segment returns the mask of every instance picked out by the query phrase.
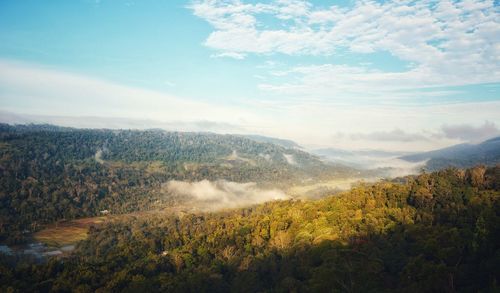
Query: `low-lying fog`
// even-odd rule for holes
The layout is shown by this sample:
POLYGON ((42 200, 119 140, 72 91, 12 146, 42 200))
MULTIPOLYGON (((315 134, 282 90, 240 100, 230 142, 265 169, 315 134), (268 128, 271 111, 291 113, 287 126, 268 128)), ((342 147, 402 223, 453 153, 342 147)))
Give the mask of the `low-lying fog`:
POLYGON ((329 148, 331 149, 323 149, 311 150, 312 153, 318 155, 326 161, 343 164, 354 168, 367 170, 372 169, 387 169, 383 171, 385 177, 396 177, 414 174, 418 174, 422 168, 426 165, 427 161, 415 162, 410 162, 400 159, 401 156, 408 154, 404 152, 395 152, 371 150, 353 151, 329 148))
POLYGON ((373 161, 370 166, 370 169, 384 168, 385 177, 390 177, 390 178, 416 174, 420 173, 421 169, 424 168, 428 160, 423 161, 419 162, 410 162, 396 158, 388 158, 388 159, 377 161, 373 161))
MULTIPOLYGON (((276 188, 271 189, 262 187, 253 182, 241 183, 222 180, 213 181, 205 180, 194 182, 171 180, 163 185, 164 192, 175 196, 192 208, 205 211, 214 211, 229 208, 235 208, 248 206, 274 200, 283 200, 291 198, 320 198, 325 195, 348 189, 354 183, 360 180, 367 182, 375 182, 382 177, 391 178, 414 174, 418 174, 428 161, 416 162, 410 162, 399 159, 402 153, 391 153, 380 151, 362 151, 358 153, 348 152, 340 153, 331 149, 321 154, 313 151, 325 160, 367 170, 376 170, 378 175, 367 178, 347 178, 325 182, 321 182, 307 186, 295 186, 284 191, 276 188)), ((289 163, 296 163, 290 158, 286 157, 289 163)))
POLYGON ((190 198, 194 200, 193 204, 198 208, 204 210, 218 210, 226 208, 233 208, 242 207, 274 200, 281 200, 291 198, 281 190, 277 189, 263 189, 259 187, 254 182, 244 183, 232 182, 223 180, 213 181, 204 180, 197 182, 190 182, 171 180, 165 186, 166 190, 171 193, 176 195, 190 198))

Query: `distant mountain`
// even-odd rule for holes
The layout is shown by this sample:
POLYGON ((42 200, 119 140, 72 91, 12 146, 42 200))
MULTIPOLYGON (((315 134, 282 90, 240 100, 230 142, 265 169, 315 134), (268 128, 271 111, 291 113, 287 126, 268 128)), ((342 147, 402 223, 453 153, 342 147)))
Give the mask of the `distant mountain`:
POLYGON ((500 163, 500 137, 496 137, 477 144, 460 144, 437 150, 421 153, 403 156, 399 158, 411 162, 417 162, 427 160, 429 160, 425 166, 430 170, 435 170, 445 168, 450 166, 464 168, 480 164, 493 165, 500 163))
POLYGON ((91 129, 98 129, 102 128, 115 129, 136 129, 140 130, 153 129, 160 129, 172 131, 195 132, 204 132, 208 131, 218 133, 228 133, 243 130, 237 125, 227 123, 203 120, 187 121, 162 121, 151 119, 141 119, 118 117, 84 116, 59 116, 45 115, 23 114, 0 110, 0 123, 4 123, 13 125, 36 124, 46 124, 91 129))
POLYGON ((374 150, 349 150, 334 148, 324 148, 322 149, 317 149, 310 151, 313 153, 322 156, 328 157, 328 156, 332 157, 351 156, 359 156, 380 157, 389 157, 400 156, 409 153, 405 152, 396 151, 374 150))
MULTIPOLYGON (((41 152, 49 145, 57 144, 57 151, 52 155, 61 156, 72 161, 92 157, 100 150, 103 161, 122 162, 129 164, 137 162, 160 162, 173 172, 187 179, 224 179, 238 181, 280 180, 319 175, 325 171, 339 171, 340 167, 325 163, 315 156, 299 149, 298 145, 292 141, 260 136, 223 135, 204 132, 171 132, 158 129, 140 130, 81 129, 55 126, 46 124, 40 125, 33 124, 12 126, 0 123, 0 139, 15 148, 15 142, 30 146, 33 152, 41 152), (46 141, 45 145, 39 142, 46 141)), ((349 171, 349 167, 342 170, 349 171)))
POLYGON ((409 153, 393 151, 395 152, 380 150, 349 150, 334 148, 323 148, 321 149, 316 149, 309 151, 312 153, 319 156, 324 159, 328 161, 343 164, 354 167, 361 168, 374 168, 379 167, 379 164, 390 159, 399 157, 400 156, 408 154, 409 153))
POLYGON ((295 142, 291 140, 277 138, 258 135, 244 135, 243 137, 253 140, 257 142, 266 143, 270 143, 287 148, 291 148, 302 149, 302 147, 295 142))

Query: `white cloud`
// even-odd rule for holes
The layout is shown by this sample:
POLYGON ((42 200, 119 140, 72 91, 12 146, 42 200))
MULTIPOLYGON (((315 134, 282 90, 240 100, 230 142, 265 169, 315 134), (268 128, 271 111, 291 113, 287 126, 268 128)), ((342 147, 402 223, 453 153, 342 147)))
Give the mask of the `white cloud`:
MULTIPOLYGON (((368 132, 346 132, 340 131, 332 135, 332 139, 339 146, 343 145, 346 148, 350 149, 354 146, 359 145, 361 149, 368 147, 374 149, 389 149, 403 151, 419 151, 425 149, 430 150, 460 143, 478 143, 494 137, 500 136, 500 131, 495 123, 486 121, 481 126, 476 123, 443 124, 439 127, 434 127, 427 129, 414 130, 407 130, 399 128, 394 128, 391 130, 379 130, 368 132), (387 145, 393 145, 398 146, 395 148, 388 148, 387 145), (421 147, 415 148, 416 144, 421 147)), ((412 129, 411 124, 415 124, 413 120, 424 113, 420 113, 412 117, 408 117, 406 125, 412 129)), ((429 108, 422 108, 422 112, 426 109, 430 111, 429 116, 435 115, 439 115, 439 112, 429 108)), ((467 112, 466 106, 458 112, 467 112)), ((494 111, 500 110, 497 104, 493 110, 494 111)))
POLYGON ((243 126, 229 123, 204 120, 186 121, 161 121, 150 119, 136 119, 124 117, 110 117, 88 116, 61 116, 39 115, 16 113, 0 110, 0 123, 17 124, 50 124, 67 127, 88 128, 128 129, 148 129, 155 128, 173 131, 205 132, 208 131, 218 133, 252 133, 243 126))
MULTIPOLYGON (((356 104, 322 100, 309 97, 292 99, 248 99, 231 105, 208 103, 176 97, 165 93, 132 87, 38 66, 0 60, 0 110, 31 115, 11 117, 11 121, 24 122, 45 122, 78 127, 140 128, 157 127, 172 130, 201 131, 213 131, 221 133, 253 133, 295 140, 302 145, 331 146, 356 149, 363 148, 417 151, 428 150, 462 142, 461 138, 444 135, 421 141, 351 140, 348 135, 343 139, 333 139, 332 134, 340 131, 348 134, 355 133, 390 132, 396 127, 408 133, 439 132, 442 125, 472 125, 476 128, 478 122, 488 121, 499 124, 500 101, 453 104, 411 105, 400 104, 356 104)), ((6 119, 5 111, 0 116, 6 119)), ((277 65, 270 62, 269 66, 277 65)))
POLYGON ((379 96, 398 89, 411 89, 438 86, 450 86, 496 82, 500 82, 500 27, 498 11, 493 1, 470 0, 466 1, 388 1, 381 3, 373 1, 360 1, 350 8, 334 7, 318 8, 305 1, 275 1, 269 4, 246 4, 240 1, 224 1, 209 0, 195 2, 190 6, 194 14, 206 20, 215 28, 207 38, 205 45, 222 53, 227 52, 245 54, 266 54, 279 53, 291 55, 331 55, 343 50, 361 54, 373 52, 388 52, 400 60, 413 64, 408 70, 400 72, 370 70, 364 67, 327 64, 323 65, 305 65, 291 69, 288 73, 298 75, 298 81, 261 84, 260 89, 287 94, 315 93, 315 95, 330 96, 347 91, 357 93, 377 92, 379 96), (281 25, 268 27, 262 16, 271 17, 281 25))
POLYGON ((176 84, 172 82, 167 80, 168 81, 164 81, 164 84, 170 87, 175 87, 176 85, 176 84))
POLYGON ((474 142, 479 142, 496 136, 500 136, 500 131, 494 122, 485 121, 484 125, 476 126, 467 124, 451 125, 443 125, 441 129, 445 137, 449 138, 453 138, 460 139, 465 141, 474 142))
POLYGON ((227 57, 240 60, 245 58, 245 54, 234 52, 222 52, 224 53, 220 53, 211 55, 212 58, 216 58, 227 57))
POLYGON ((418 67, 402 72, 385 72, 367 68, 363 66, 356 66, 326 64, 318 65, 298 66, 287 71, 280 71, 270 72, 271 75, 291 78, 293 82, 259 83, 259 88, 264 91, 279 94, 302 96, 327 97, 338 100, 344 98, 368 99, 399 100, 429 96, 441 96, 456 93, 456 91, 429 88, 446 85, 451 86, 457 86, 469 83, 474 84, 489 81, 494 82, 497 78, 494 74, 487 77, 477 75, 469 77, 467 81, 462 80, 465 76, 453 78, 443 81, 444 77, 439 77, 428 68, 418 67), (425 87, 426 91, 422 91, 425 87))
POLYGON ((417 133, 409 133, 401 129, 395 129, 390 131, 377 131, 369 133, 353 133, 349 135, 352 140, 363 140, 380 141, 405 142, 426 141, 430 139, 423 134, 417 133))
POLYGON ((172 180, 167 183, 165 187, 167 191, 178 195, 190 197, 193 200, 192 205, 201 209, 208 210, 217 210, 227 208, 234 208, 251 205, 274 200, 282 200, 290 198, 284 192, 278 189, 269 189, 267 190, 259 188, 254 182, 242 183, 221 180, 219 181, 213 181, 204 180, 197 182, 189 182, 172 180))
POLYGON ((95 116, 113 118, 124 118, 143 120, 155 120, 161 122, 181 122, 190 123, 194 121, 207 121, 233 124, 237 125, 244 121, 256 121, 258 116, 243 109, 224 105, 220 105, 182 98, 156 91, 134 87, 126 86, 111 82, 80 75, 29 64, 0 60, 0 106, 3 110, 36 115, 40 114, 48 116, 79 116, 95 116))

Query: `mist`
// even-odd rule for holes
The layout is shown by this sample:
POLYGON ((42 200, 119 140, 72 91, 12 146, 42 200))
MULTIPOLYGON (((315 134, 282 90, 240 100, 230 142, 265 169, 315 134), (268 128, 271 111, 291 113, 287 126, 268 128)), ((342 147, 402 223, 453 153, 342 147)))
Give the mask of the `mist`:
POLYGON ((101 164, 104 164, 104 160, 102 158, 103 151, 100 149, 98 150, 97 151, 94 156, 95 161, 101 164))
POLYGON ((390 178, 418 174, 425 167, 428 160, 421 161, 417 162, 410 162, 396 158, 391 158, 384 161, 380 161, 372 164, 373 168, 388 168, 384 172, 386 177, 390 178))
POLYGON ((164 186, 168 192, 178 196, 187 197, 186 200, 193 199, 193 205, 202 210, 212 211, 230 208, 236 208, 243 207, 274 200, 283 200, 291 198, 281 190, 277 189, 260 189, 255 182, 241 183, 222 180, 214 181, 204 180, 196 182, 191 182, 171 180, 164 186))

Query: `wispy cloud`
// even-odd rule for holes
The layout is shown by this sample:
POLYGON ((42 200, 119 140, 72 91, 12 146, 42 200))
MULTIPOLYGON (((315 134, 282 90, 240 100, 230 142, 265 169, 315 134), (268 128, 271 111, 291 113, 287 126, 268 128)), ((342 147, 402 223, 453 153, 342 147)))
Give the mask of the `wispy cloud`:
POLYGON ((255 183, 250 182, 246 183, 242 183, 226 181, 213 181, 204 180, 197 182, 188 182, 172 180, 168 182, 165 186, 166 191, 178 195, 194 200, 192 203, 193 206, 204 210, 218 210, 228 208, 235 208, 275 200, 282 200, 290 198, 284 192, 278 189, 270 189, 266 190, 258 187, 255 183))
POLYGON ((347 148, 374 148, 396 150, 427 150, 460 142, 461 138, 451 135, 419 141, 399 140, 389 141, 358 139, 354 140, 347 136, 340 140, 332 138, 332 134, 341 131, 348 134, 358 134, 383 133, 387 136, 399 134, 394 132, 394 126, 409 134, 421 133, 424 129, 439 134, 442 125, 456 125, 465 124, 477 127, 477 122, 486 120, 499 124, 500 101, 491 102, 409 106, 405 105, 361 104, 354 105, 308 98, 264 100, 250 99, 232 105, 203 102, 179 97, 160 92, 123 85, 37 65, 0 60, 0 109, 7 112, 30 114, 14 117, 1 113, 2 118, 11 117, 10 121, 45 122, 77 127, 140 128, 156 127, 172 130, 201 131, 212 131, 222 133, 253 133, 295 140, 303 145, 332 146, 347 148))
POLYGON ((261 90, 273 93, 306 97, 327 97, 338 100, 346 99, 367 100, 375 101, 408 100, 432 96, 437 97, 450 95, 460 92, 440 89, 432 89, 432 87, 447 85, 462 85, 468 82, 483 82, 479 80, 474 80, 477 76, 469 79, 468 81, 460 80, 444 82, 427 69, 420 67, 404 72, 386 72, 376 69, 345 65, 322 64, 324 65, 312 65, 295 67, 287 71, 281 71, 271 72, 272 75, 279 76, 291 77, 291 81, 269 83, 262 83, 258 86, 261 90))
MULTIPOLYGON (((500 130, 495 123, 486 121, 481 126, 473 123, 469 124, 443 124, 441 127, 429 130, 411 131, 398 128, 387 130, 367 132, 337 132, 331 137, 337 142, 341 141, 345 142, 350 141, 355 144, 361 142, 361 145, 369 145, 374 146, 379 144, 390 143, 395 144, 400 146, 406 144, 424 144, 437 145, 441 144, 445 145, 461 143, 478 143, 490 138, 500 136, 500 130)), ((403 147, 399 150, 405 150, 403 147)))
POLYGON ((240 124, 244 121, 253 121, 258 120, 256 114, 248 112, 241 108, 204 102, 178 97, 161 92, 123 85, 116 83, 58 70, 35 65, 4 60, 0 60, 0 105, 3 110, 15 112, 34 114, 42 114, 48 116, 92 116, 118 118, 124 117, 142 120, 154 120, 162 122, 174 121, 179 122, 208 121, 234 124, 240 124))
POLYGON ((443 125, 441 129, 444 136, 448 138, 459 139, 466 141, 473 142, 479 142, 496 136, 500 136, 500 130, 495 123, 487 121, 482 125, 476 126, 467 124, 453 125, 443 125))
POLYGON ((17 124, 50 124, 69 127, 88 128, 128 129, 149 129, 154 128, 163 129, 171 131, 185 131, 204 132, 208 131, 218 133, 252 133, 245 126, 223 122, 219 122, 206 120, 184 121, 161 121, 150 119, 138 119, 123 117, 76 116, 61 116, 39 115, 17 113, 0 110, 0 123, 17 124))
POLYGON ((245 58, 245 54, 241 53, 233 52, 222 52, 224 53, 220 53, 211 55, 212 58, 219 58, 226 57, 240 60, 245 58))
MULTIPOLYGON (((206 39, 205 45, 224 54, 272 54, 276 53, 290 55, 334 55, 343 50, 356 54, 364 54, 376 52, 388 52, 396 58, 411 65, 404 71, 390 71, 372 67, 368 64, 360 65, 321 64, 296 66, 281 74, 295 75, 293 81, 261 83, 260 89, 283 94, 333 96, 355 94, 367 96, 373 92, 378 98, 389 95, 390 91, 415 89, 439 86, 454 86, 483 83, 500 82, 500 26, 498 12, 493 1, 385 1, 381 3, 374 1, 360 1, 348 8, 336 6, 319 8, 306 1, 289 0, 250 4, 239 1, 227 1, 207 0, 196 1, 190 6, 194 14, 206 20, 213 26, 214 30, 206 39), (270 17, 280 25, 269 26, 266 21, 270 17)), ((402 93, 391 93, 393 97, 403 98, 402 93)))
POLYGON ((353 140, 369 140, 374 141, 405 142, 426 141, 430 139, 423 134, 417 133, 412 133, 405 131, 401 129, 395 129, 390 131, 377 131, 369 133, 353 133, 348 136, 353 140))

